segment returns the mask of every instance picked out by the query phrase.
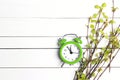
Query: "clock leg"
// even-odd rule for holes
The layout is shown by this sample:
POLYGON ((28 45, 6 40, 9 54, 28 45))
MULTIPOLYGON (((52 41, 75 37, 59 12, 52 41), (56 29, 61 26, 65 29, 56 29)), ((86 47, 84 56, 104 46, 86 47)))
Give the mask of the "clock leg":
POLYGON ((72 66, 72 64, 68 64, 71 66, 72 66))
POLYGON ((65 63, 63 62, 61 66, 61 69, 63 67, 65 63))

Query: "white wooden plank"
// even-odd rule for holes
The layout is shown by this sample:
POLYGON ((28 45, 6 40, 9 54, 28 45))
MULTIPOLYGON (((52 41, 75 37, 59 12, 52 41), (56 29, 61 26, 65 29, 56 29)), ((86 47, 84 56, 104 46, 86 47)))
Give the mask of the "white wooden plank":
POLYGON ((100 80, 105 80, 109 79, 110 80, 119 79, 119 74, 120 68, 112 68, 110 72, 109 72, 108 68, 107 71, 101 76, 100 80))
MULTIPOLYGON (((58 39, 62 37, 0 37, 0 48, 59 48, 58 43, 58 39)), ((84 42, 81 44, 81 46, 85 48, 86 42, 86 40, 84 36, 83 38, 80 39, 84 42)), ((69 40, 68 41, 72 40, 73 38, 74 40, 74 37, 69 40)))
MULTIPOLYGON (((44 68, 43 67, 50 68, 54 67, 53 68, 57 67, 60 68, 62 64, 61 59, 60 61, 58 49, 51 49, 53 50, 49 49, 42 49, 38 50, 0 50, 0 67, 40 67, 44 68)), ((79 63, 78 63, 76 64, 75 64, 71 66, 67 64, 64 65, 64 67, 78 67, 79 65, 79 63)))
POLYGON ((11 80, 9 79, 14 80, 42 80, 40 79, 45 80, 73 80, 73 75, 74 77, 75 71, 77 69, 72 68, 74 69, 71 69, 67 68, 69 69, 65 68, 64 69, 62 68, 60 69, 0 69, 0 75, 1 75, 0 79, 3 80, 11 80))
MULTIPOLYGON (((94 10, 94 5, 99 4, 103 4, 101 3, 106 2, 108 6, 105 10, 109 16, 111 15, 110 10, 112 5, 112 1, 108 0, 101 0, 97 1, 93 0, 87 1, 89 0, 80 1, 82 0, 74 0, 76 1, 70 0, 43 0, 45 1, 41 0, 28 0, 30 1, 26 0, 1 0, 0 3, 0 17, 86 17, 90 16, 93 12, 96 12, 95 8, 94 10)), ((118 8, 119 6, 120 1, 119 0, 115 0, 115 4, 118 8)), ((117 18, 119 16, 120 18, 119 12, 120 14, 120 9, 116 14, 117 18)))
MULTIPOLYGON (((63 36, 65 34, 74 33, 82 36, 86 36, 87 32, 86 25, 88 21, 87 19, 35 19, 37 18, 33 19, 28 19, 18 18, 20 19, 16 18, 0 18, 0 36, 63 36)), ((116 23, 115 26, 118 26, 119 24, 120 19, 115 19, 116 23)), ((111 26, 108 27, 111 28, 111 26)))
POLYGON ((35 19, 37 18, 33 19, 29 19, 28 17, 28 19, 18 18, 20 19, 16 18, 13 19, 9 18, 0 18, 0 35, 3 36, 5 35, 10 36, 22 36, 20 35, 24 36, 22 35, 27 36, 25 35, 30 36, 64 36, 62 35, 70 33, 74 33, 84 36, 82 35, 86 35, 86 26, 85 26, 87 22, 87 20, 79 19, 81 20, 77 19, 56 19, 58 20, 54 19, 35 19))
POLYGON ((111 66, 116 66, 114 67, 119 66, 120 66, 120 50, 117 55, 114 59, 111 64, 111 66))
POLYGON ((59 59, 57 50, 52 50, 48 49, 50 50, 1 50, 0 53, 0 67, 60 67, 61 63, 60 59, 59 59))
MULTIPOLYGON (((56 37, 0 37, 0 48, 4 48, 2 49, 7 48, 51 48, 49 49, 55 48, 59 48, 60 46, 58 44, 60 38, 62 38, 62 36, 58 37, 60 36, 56 37)), ((101 48, 105 47, 108 43, 108 40, 104 39, 102 39, 102 40, 98 45, 98 49, 101 48)), ((88 48, 85 46, 88 44, 86 38, 87 37, 81 37, 81 39, 83 43, 81 45, 82 48, 84 49, 88 48)), ((73 36, 69 37, 69 39, 67 38, 68 39, 64 38, 68 41, 75 41, 73 39, 76 37, 71 37, 73 36)), ((92 48, 94 47, 93 45, 92 48)))
MULTIPOLYGON (((60 69, 0 69, 0 75, 1 75, 0 79, 3 80, 11 80, 9 79, 14 80, 41 80, 39 79, 46 80, 73 80, 73 79, 75 72, 76 69, 72 68, 73 69, 66 68, 62 68, 60 69)), ((107 71, 101 76, 100 80, 115 80, 113 79, 119 80, 119 74, 120 68, 112 68, 111 72, 110 73, 107 71)))
MULTIPOLYGON (((0 50, 0 67, 41 67, 50 68, 55 67, 53 68, 57 67, 60 68, 62 64, 62 63, 59 57, 59 50, 57 49, 39 49, 35 50, 0 50)), ((117 56, 115 59, 112 63, 111 67, 120 67, 120 58, 119 60, 120 55, 119 52, 117 56)), ((62 67, 79 67, 80 64, 78 63, 75 64, 70 66, 71 65, 66 64, 62 67)))
MULTIPOLYGON (((100 78, 99 80, 110 80, 119 79, 118 75, 119 77, 119 74, 120 68, 111 68, 111 71, 109 72, 108 68, 100 78)), ((93 78, 89 80, 93 80, 94 77, 91 77, 93 78)), ((101 69, 104 70, 104 68, 101 69)))

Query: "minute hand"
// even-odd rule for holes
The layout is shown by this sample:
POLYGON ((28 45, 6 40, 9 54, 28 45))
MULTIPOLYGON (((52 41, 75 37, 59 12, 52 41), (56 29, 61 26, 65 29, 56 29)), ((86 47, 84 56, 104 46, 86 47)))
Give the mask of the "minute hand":
POLYGON ((68 47, 67 47, 70 52, 70 54, 74 53, 72 51, 70 46, 70 48, 68 47))
POLYGON ((70 45, 70 53, 73 53, 71 47, 70 45))

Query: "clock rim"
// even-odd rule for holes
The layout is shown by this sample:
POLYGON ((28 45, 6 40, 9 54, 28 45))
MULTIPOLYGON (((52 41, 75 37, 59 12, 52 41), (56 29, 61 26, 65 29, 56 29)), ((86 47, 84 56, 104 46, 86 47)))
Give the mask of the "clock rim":
POLYGON ((60 47, 60 51, 59 56, 62 61, 68 64, 74 64, 80 61, 81 61, 81 60, 83 56, 82 52, 83 54, 82 48, 79 43, 73 41, 69 41, 67 42, 60 47), (69 44, 73 44, 76 45, 79 49, 80 50, 79 54, 80 54, 78 58, 77 59, 73 61, 69 61, 65 59, 62 55, 62 51, 65 46, 69 44))

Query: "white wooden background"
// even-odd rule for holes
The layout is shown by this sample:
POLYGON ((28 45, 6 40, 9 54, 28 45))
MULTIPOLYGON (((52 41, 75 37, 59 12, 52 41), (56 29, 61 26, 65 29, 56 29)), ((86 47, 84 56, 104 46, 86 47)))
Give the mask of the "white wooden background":
MULTIPOLYGON (((111 0, 0 0, 0 53, 0 80, 72 80, 74 75, 74 71, 77 69, 76 67, 78 64, 72 66, 66 65, 62 68, 60 68, 61 64, 61 62, 58 57, 58 48, 57 44, 58 38, 68 33, 75 33, 79 35, 80 36, 86 36, 86 30, 85 25, 87 22, 87 17, 89 17, 93 12, 97 11, 93 9, 95 4, 100 4, 104 2, 105 2, 109 5, 108 6, 105 11, 106 11, 109 16, 111 16, 110 12, 111 6, 111 0), (30 37, 25 37, 27 36, 32 36, 30 37), (31 49, 33 48, 38 48, 36 49, 31 49)), ((118 54, 118 55, 112 64, 112 69, 110 74, 108 71, 102 76, 101 80, 115 80, 113 79, 119 80, 120 64, 120 54, 118 54)), ((118 11, 117 11, 115 16, 117 21, 116 23, 119 24, 120 22, 120 10, 118 11)), ((120 0, 115 0, 115 5, 119 7, 120 9, 120 0)), ((85 40, 84 38, 81 39, 85 40)))

